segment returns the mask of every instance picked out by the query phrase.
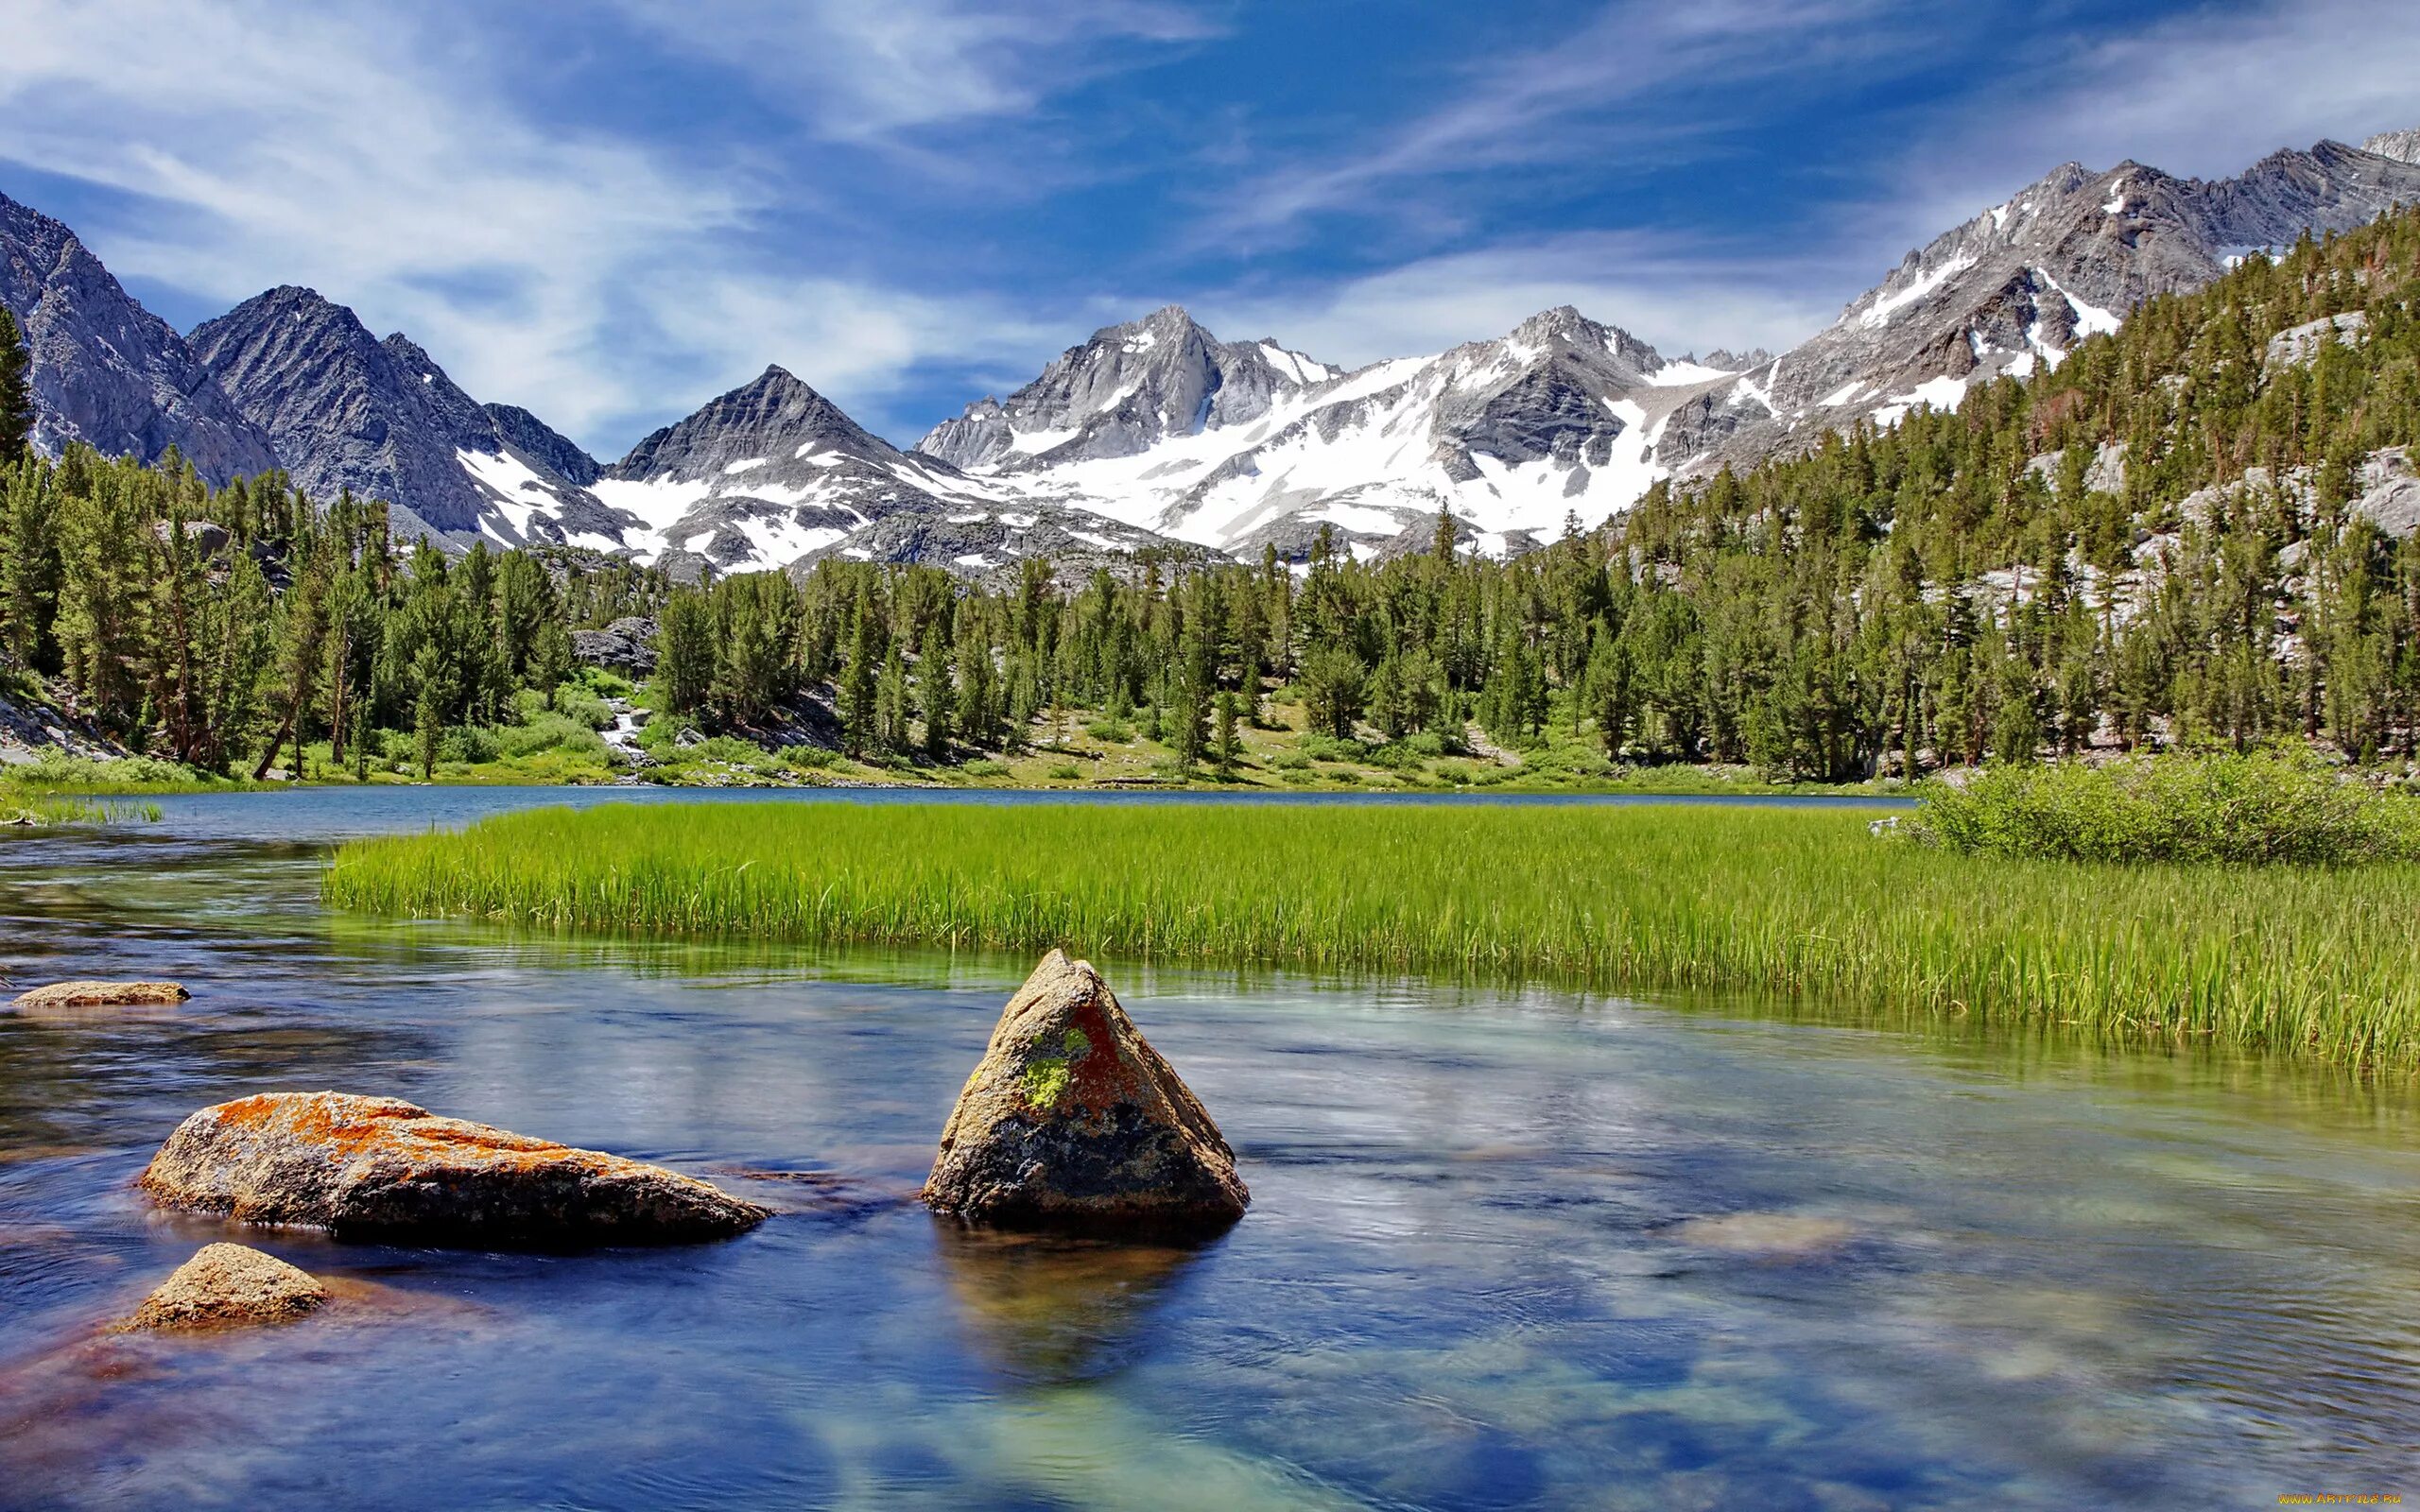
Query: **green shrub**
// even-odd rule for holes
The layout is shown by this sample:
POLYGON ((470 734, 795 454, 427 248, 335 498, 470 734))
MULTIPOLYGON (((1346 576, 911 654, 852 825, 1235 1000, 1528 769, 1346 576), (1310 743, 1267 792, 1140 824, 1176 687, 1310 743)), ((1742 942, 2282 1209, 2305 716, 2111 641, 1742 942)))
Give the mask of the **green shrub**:
POLYGON ((1316 774, 1307 768, 1309 764, 1305 763, 1301 766, 1281 770, 1278 774, 1280 782, 1291 786, 1309 786, 1317 781, 1316 774))
POLYGON ((790 767, 802 770, 817 770, 827 769, 840 763, 840 753, 831 748, 809 745, 786 747, 781 753, 782 762, 790 767))
POLYGON ((978 758, 963 763, 960 769, 963 774, 977 778, 998 778, 1010 775, 1010 769, 1005 763, 987 758, 978 758))
POLYGON ((760 747, 732 736, 725 735, 713 737, 686 748, 683 753, 695 761, 718 763, 751 769, 770 760, 769 753, 760 747))
POLYGON ((1131 743, 1134 737, 1134 730, 1123 722, 1106 719, 1087 724, 1084 731, 1094 739, 1102 743, 1121 745, 1131 743))
POLYGON ((495 761, 503 751, 497 731, 481 726, 455 726, 445 730, 439 743, 439 758, 441 763, 472 765, 495 761))
POLYGON ((604 760, 610 757, 610 748, 594 728, 562 713, 542 712, 522 726, 497 731, 497 743, 504 757, 525 757, 549 750, 561 750, 604 760))
POLYGON ((1269 763, 1271 767, 1284 772, 1306 771, 1311 765, 1311 757, 1298 750, 1288 750, 1273 756, 1269 763))
POLYGON ((1613 777, 1616 765, 1599 751, 1591 747, 1578 744, 1563 744, 1530 752, 1525 758, 1524 766, 1541 777, 1557 775, 1600 779, 1613 777))
POLYGON ((679 739, 683 727, 678 719, 659 714, 638 728, 634 743, 644 751, 659 757, 668 757, 680 753, 679 739))
POLYGON ((106 760, 73 757, 56 749, 45 749, 33 761, 5 769, 6 786, 27 793, 100 792, 151 788, 192 787, 198 785, 196 774, 173 763, 142 756, 106 760))
POLYGON ((1372 749, 1357 740, 1346 740, 1313 731, 1303 736, 1299 748, 1312 760, 1330 762, 1362 762, 1369 759, 1372 749))
POLYGON ((614 713, 603 696, 578 682, 563 682, 555 690, 554 708, 556 713, 580 723, 593 730, 605 730, 614 723, 614 713))
POLYGON ((2076 762, 1987 767, 1962 790, 1937 786, 1926 794, 1901 833, 1917 843, 1964 854, 2133 863, 2341 865, 2420 857, 2420 814, 2408 801, 2345 780, 2308 754, 2256 753, 2142 757, 2096 767, 2076 762))
POLYGON ((634 685, 627 677, 606 668, 591 666, 579 668, 576 678, 577 683, 601 698, 631 698, 634 685))
POLYGON ((1075 781, 1082 779, 1082 771, 1073 763, 1063 763, 1047 767, 1045 775, 1050 780, 1059 781, 1075 781))

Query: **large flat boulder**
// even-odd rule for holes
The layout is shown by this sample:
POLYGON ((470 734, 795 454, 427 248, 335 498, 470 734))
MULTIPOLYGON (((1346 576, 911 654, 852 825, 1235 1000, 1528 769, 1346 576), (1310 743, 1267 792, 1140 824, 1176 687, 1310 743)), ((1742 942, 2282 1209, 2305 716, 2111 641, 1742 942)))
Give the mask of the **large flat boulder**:
POLYGON ((1098 1230, 1223 1228, 1242 1215, 1250 1198, 1230 1149, 1214 1121, 1166 1060, 1144 1040, 1095 968, 1053 950, 1006 1005, 983 1058, 965 1085, 943 1133, 924 1194, 933 1209, 977 1222, 1012 1228, 1073 1227, 1098 1230))
POLYGON ((769 1210, 732 1196, 709 1183, 653 1165, 439 1116, 400 1099, 323 1091, 265 1093, 204 1108, 184 1120, 140 1177, 141 1188, 163 1205, 254 1223, 313 1226, 345 1236, 537 1246, 692 1242, 740 1233, 764 1220, 769 1210))
POLYGON ((312 1312, 327 1300, 327 1290, 316 1278, 289 1263, 258 1250, 228 1242, 206 1245, 147 1297, 135 1313, 116 1325, 116 1332, 227 1328, 289 1321, 312 1312))
POLYGON ((182 985, 170 982, 78 980, 50 984, 19 994, 11 1005, 21 1009, 95 1006, 170 1005, 185 1001, 191 995, 182 985))

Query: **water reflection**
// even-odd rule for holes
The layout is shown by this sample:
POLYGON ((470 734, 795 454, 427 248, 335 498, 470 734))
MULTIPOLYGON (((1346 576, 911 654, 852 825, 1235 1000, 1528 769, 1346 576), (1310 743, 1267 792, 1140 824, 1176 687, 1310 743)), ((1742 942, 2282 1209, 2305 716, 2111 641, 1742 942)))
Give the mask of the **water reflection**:
POLYGON ((1146 1350, 1154 1315, 1208 1244, 1118 1244, 1080 1237, 1017 1233, 976 1228, 936 1215, 933 1220, 937 1252, 966 1336, 975 1350, 1003 1377, 1023 1385, 1066 1385, 1112 1374, 1146 1350))

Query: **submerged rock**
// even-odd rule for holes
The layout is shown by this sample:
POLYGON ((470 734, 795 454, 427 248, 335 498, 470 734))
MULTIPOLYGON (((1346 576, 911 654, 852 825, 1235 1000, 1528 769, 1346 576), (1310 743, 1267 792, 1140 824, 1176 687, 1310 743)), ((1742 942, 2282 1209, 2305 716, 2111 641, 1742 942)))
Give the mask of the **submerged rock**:
POLYGON ((1843 1247, 1854 1237, 1850 1225, 1837 1218, 1788 1212, 1747 1211, 1688 1220, 1671 1231, 1674 1238, 1694 1247, 1769 1260, 1806 1260, 1825 1257, 1843 1247))
POLYGON ((1143 1039, 1094 967, 1053 950, 1006 1005, 983 1059, 969 1078, 949 1119, 924 1195, 932 1208, 968 1219, 1009 1227, 1070 1226, 1109 1228, 1194 1228, 1225 1226, 1242 1215, 1250 1197, 1219 1129, 1166 1060, 1143 1039))
POLYGON ((391 1237, 504 1244, 676 1243, 718 1238, 747 1230, 769 1215, 767 1209, 731 1196, 709 1183, 652 1165, 440 1116, 400 1099, 326 1092, 266 1093, 208 1108, 186 1118, 140 1177, 141 1188, 163 1204, 251 1223, 318 1226, 343 1237, 391 1237))
POLYGON ((186 1001, 191 994, 180 984, 166 982, 78 980, 47 985, 20 994, 11 1005, 20 1009, 81 1006, 167 1005, 186 1001))
POLYGON ((327 1299, 327 1290, 317 1279, 290 1263, 255 1249, 228 1242, 206 1245, 147 1297, 135 1313, 116 1325, 115 1332, 234 1327, 287 1321, 314 1311, 327 1299))

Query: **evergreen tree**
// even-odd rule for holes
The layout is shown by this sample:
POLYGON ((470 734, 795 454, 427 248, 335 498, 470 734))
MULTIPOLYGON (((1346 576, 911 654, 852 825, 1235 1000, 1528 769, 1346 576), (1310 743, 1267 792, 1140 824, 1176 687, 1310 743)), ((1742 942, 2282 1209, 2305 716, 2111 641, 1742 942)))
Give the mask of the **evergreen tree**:
POLYGON ((30 381, 30 357, 22 332, 11 311, 0 304, 0 468, 11 467, 30 443, 37 416, 30 381))

